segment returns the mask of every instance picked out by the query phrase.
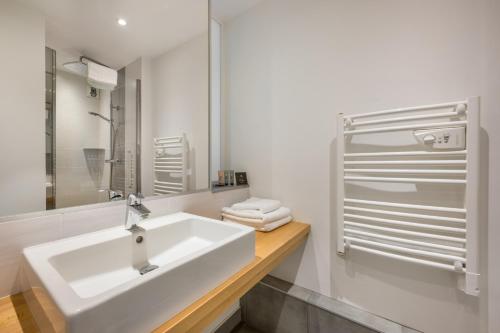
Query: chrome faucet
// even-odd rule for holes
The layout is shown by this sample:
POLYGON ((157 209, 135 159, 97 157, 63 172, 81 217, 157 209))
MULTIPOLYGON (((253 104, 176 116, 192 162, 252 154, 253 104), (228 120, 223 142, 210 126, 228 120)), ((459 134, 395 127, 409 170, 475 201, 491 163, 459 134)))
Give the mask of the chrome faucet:
POLYGON ((106 191, 108 191, 108 195, 109 201, 115 201, 122 200, 123 198, 123 192, 119 190, 112 190, 110 189, 106 191))
POLYGON ((131 194, 128 195, 126 208, 126 212, 125 229, 134 232, 142 229, 137 224, 142 220, 148 217, 151 211, 143 205, 142 206, 141 199, 145 198, 140 193, 136 194, 131 194))

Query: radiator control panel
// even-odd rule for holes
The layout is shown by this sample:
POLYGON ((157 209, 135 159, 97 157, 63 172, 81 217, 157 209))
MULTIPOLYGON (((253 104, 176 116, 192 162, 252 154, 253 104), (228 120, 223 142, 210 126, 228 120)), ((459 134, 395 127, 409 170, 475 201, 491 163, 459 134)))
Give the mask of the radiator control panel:
POLYGON ((449 128, 440 128, 419 130, 415 130, 414 134, 417 140, 421 143, 432 148, 437 149, 465 149, 466 145, 466 132, 465 127, 451 127, 449 128))

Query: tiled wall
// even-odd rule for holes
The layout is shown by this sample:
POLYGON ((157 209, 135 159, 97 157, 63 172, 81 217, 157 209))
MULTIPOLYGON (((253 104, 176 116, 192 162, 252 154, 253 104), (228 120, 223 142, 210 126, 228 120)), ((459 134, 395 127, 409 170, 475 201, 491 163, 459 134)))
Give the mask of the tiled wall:
MULTIPOLYGON (((20 215, 9 218, 0 218, 0 298, 20 291, 18 280, 19 266, 23 248, 46 242, 112 227, 123 224, 125 217, 125 202, 119 202, 110 204, 101 204, 85 207, 68 208, 39 215, 33 214, 20 215)), ((152 217, 182 211, 213 218, 219 218, 222 207, 247 198, 249 194, 248 189, 240 189, 212 194, 208 191, 201 192, 166 198, 154 198, 146 199, 144 203, 152 212, 152 217)))

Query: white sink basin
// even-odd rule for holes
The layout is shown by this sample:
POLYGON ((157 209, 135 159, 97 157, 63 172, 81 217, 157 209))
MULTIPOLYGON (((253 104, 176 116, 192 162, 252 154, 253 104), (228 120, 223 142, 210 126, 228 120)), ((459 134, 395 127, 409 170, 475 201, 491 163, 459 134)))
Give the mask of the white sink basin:
POLYGON ((118 227, 27 248, 23 251, 25 260, 23 285, 28 303, 42 331, 91 332, 149 332, 189 305, 248 264, 255 258, 255 233, 252 228, 218 221, 184 213, 178 213, 144 221, 139 225, 145 230, 133 234, 122 227, 118 227), (155 265, 159 267, 142 275, 139 270, 148 265, 155 265))

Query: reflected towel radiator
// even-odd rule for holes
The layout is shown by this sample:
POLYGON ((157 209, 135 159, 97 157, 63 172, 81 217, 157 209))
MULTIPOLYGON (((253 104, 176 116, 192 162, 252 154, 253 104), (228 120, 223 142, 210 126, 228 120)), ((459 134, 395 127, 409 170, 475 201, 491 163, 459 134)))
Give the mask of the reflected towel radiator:
POLYGON ((187 163, 188 146, 185 134, 183 136, 173 137, 167 137, 155 138, 153 144, 155 157, 154 158, 154 172, 155 176, 154 185, 154 194, 157 195, 181 193, 187 191, 187 178, 188 174, 187 163))
POLYGON ((344 256, 351 250, 363 252, 454 272, 458 274, 459 288, 469 295, 479 295, 479 231, 478 209, 479 163, 479 96, 464 101, 349 115, 339 114, 337 126, 337 191, 336 195, 337 253, 344 256), (372 185, 379 191, 401 183, 413 184, 416 188, 430 186, 431 192, 437 186, 450 186, 454 191, 463 191, 463 201, 456 207, 430 204, 420 201, 402 200, 381 201, 379 197, 368 197, 358 190, 372 185), (424 136, 423 141, 416 141, 419 148, 406 151, 385 145, 383 151, 348 151, 356 137, 381 133, 416 136, 418 131, 430 131, 431 135, 424 136), (447 130, 463 131, 463 145, 435 149, 436 138, 432 132, 446 133, 440 139, 446 139, 447 130), (346 191, 351 186, 357 186, 359 197, 346 191))

